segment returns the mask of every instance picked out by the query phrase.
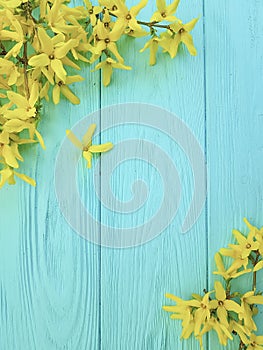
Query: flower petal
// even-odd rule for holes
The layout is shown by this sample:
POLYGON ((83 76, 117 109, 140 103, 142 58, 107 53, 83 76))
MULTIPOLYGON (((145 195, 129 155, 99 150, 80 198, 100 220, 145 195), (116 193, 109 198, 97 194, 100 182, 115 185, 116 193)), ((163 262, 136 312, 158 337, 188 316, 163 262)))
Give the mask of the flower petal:
POLYGON ((4 145, 2 149, 2 155, 5 160, 6 163, 10 166, 14 168, 18 168, 19 166, 19 165, 16 159, 10 146, 8 145, 4 145))
POLYGON ((92 153, 88 151, 84 151, 83 153, 83 157, 87 160, 87 168, 91 168, 92 166, 92 153))
POLYGON ((30 177, 24 174, 19 173, 15 172, 14 173, 15 175, 24 181, 35 187, 36 185, 36 181, 30 177))
POLYGON ((174 0, 172 4, 168 5, 166 9, 168 15, 174 14, 176 11, 178 7, 180 0, 174 0))
POLYGON ((229 323, 228 325, 227 316, 227 312, 224 306, 219 306, 217 310, 217 314, 221 324, 227 327, 228 327, 229 323))
POLYGON ((53 59, 55 60, 51 60, 51 67, 52 69, 60 80, 62 80, 63 83, 65 83, 67 72, 65 70, 61 61, 57 59, 53 59))
POLYGON ((78 148, 82 150, 83 148, 83 146, 81 142, 74 134, 71 130, 66 130, 66 134, 70 141, 78 148))
POLYGON ((137 16, 138 14, 142 9, 143 8, 147 5, 148 1, 149 0, 141 0, 140 3, 132 7, 131 6, 130 12, 133 16, 137 16))
POLYGON ((53 50, 53 44, 51 39, 48 35, 45 29, 44 29, 40 27, 37 32, 39 41, 40 41, 41 49, 48 55, 52 54, 53 50))
POLYGON ((246 237, 241 234, 238 230, 233 230, 233 234, 240 245, 241 244, 246 244, 246 237))
POLYGON ((47 54, 45 53, 41 53, 43 54, 36 55, 30 58, 28 62, 29 64, 30 65, 34 67, 44 67, 50 64, 50 60, 47 54))
POLYGON ((96 124, 91 124, 88 129, 84 136, 83 137, 83 144, 85 147, 89 147, 91 145, 92 139, 93 136, 96 129, 96 124))
POLYGON ((186 46, 188 50, 191 55, 195 56, 197 55, 197 51, 195 47, 194 46, 193 39, 191 35, 189 33, 185 32, 181 34, 181 40, 186 46))
POLYGON ((64 85, 62 85, 61 88, 61 92, 71 103, 76 105, 80 103, 80 99, 74 94, 68 86, 64 85))
POLYGON ((8 91, 7 94, 8 97, 10 101, 18 107, 25 108, 29 107, 28 106, 28 100, 23 96, 19 94, 12 91, 8 91))
POLYGON ((225 268, 224 265, 223 260, 219 252, 218 251, 215 255, 215 257, 214 257, 217 268, 219 272, 225 272, 225 268))
POLYGON ((222 282, 216 281, 215 282, 215 291, 216 299, 220 301, 224 301, 226 298, 226 292, 221 283, 222 282))
POLYGON ((184 25, 184 29, 188 32, 192 31, 199 19, 200 18, 196 18, 194 19, 188 23, 184 25))
POLYGON ((42 149, 46 149, 46 147, 43 139, 40 133, 36 130, 35 129, 35 134, 38 140, 38 141, 40 144, 42 148, 42 149))
POLYGON ((224 304, 227 310, 236 312, 238 315, 242 310, 239 304, 238 304, 232 300, 226 300, 225 299, 224 304))
POLYGON ((52 96, 54 104, 58 104, 60 101, 60 87, 56 84, 53 89, 52 94, 52 96))
POLYGON ((93 145, 89 147, 89 151, 92 153, 103 153, 108 151, 112 149, 113 148, 113 144, 110 142, 107 143, 99 145, 93 145))
POLYGON ((77 46, 78 42, 78 41, 74 39, 70 39, 69 41, 62 46, 58 48, 55 49, 55 56, 57 59, 61 59, 66 56, 69 51, 74 47, 77 46))

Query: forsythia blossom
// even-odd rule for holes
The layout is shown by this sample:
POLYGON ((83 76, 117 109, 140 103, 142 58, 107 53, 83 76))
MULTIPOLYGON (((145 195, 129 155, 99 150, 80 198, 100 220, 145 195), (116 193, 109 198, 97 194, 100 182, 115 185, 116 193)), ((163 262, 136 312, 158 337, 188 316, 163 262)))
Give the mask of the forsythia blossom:
POLYGON ((215 260, 217 269, 214 273, 222 276, 224 282, 219 281, 215 281, 213 290, 208 292, 206 290, 204 296, 193 294, 193 299, 189 300, 184 300, 171 294, 166 294, 166 297, 172 300, 176 304, 162 307, 166 311, 171 312, 171 319, 178 319, 182 321, 182 329, 181 339, 187 339, 192 335, 199 341, 201 349, 203 349, 203 343, 202 338, 207 332, 214 331, 217 335, 220 344, 226 346, 228 341, 233 339, 235 335, 239 337, 240 343, 240 349, 263 349, 263 336, 255 335, 254 332, 258 330, 254 317, 257 313, 257 305, 263 305, 263 294, 256 291, 256 283, 255 272, 262 268, 263 257, 260 249, 263 237, 263 227, 259 229, 249 223, 247 219, 243 219, 250 230, 247 236, 234 229, 233 234, 238 244, 229 244, 230 249, 221 249, 215 256, 215 260), (253 289, 243 293, 235 291, 231 283, 232 279, 236 279, 243 275, 251 272, 254 272, 253 285, 253 289), (227 267, 223 260, 222 256, 226 256, 231 257, 233 261, 227 267))
MULTIPOLYGON (((139 0, 129 8, 124 0, 100 0, 96 4, 91 0, 83 0, 83 4, 79 6, 72 5, 69 0, 0 0, 0 96, 1 100, 0 111, 0 189, 5 183, 14 184, 17 178, 35 186, 35 181, 26 175, 20 173, 19 168, 23 158, 21 154, 21 145, 39 143, 45 149, 44 141, 38 129, 43 102, 50 101, 58 105, 63 97, 73 104, 79 104, 80 100, 74 91, 74 84, 82 81, 83 77, 75 72, 80 70, 83 64, 95 64, 93 71, 102 70, 102 82, 105 86, 109 86, 114 70, 122 70, 124 74, 131 69, 130 65, 126 64, 119 43, 120 39, 127 36, 135 38, 148 37, 145 45, 141 51, 150 50, 150 65, 156 64, 159 47, 170 54, 172 58, 176 56, 180 43, 184 43, 192 56, 197 53, 190 33, 196 24, 197 19, 185 24, 175 15, 180 0, 174 0, 171 4, 167 4, 165 0, 156 0, 156 9, 148 22, 141 19, 141 14, 149 0, 139 0)), ((90 140, 82 145, 84 158, 90 168, 93 154, 107 151, 111 148, 111 144, 95 146, 90 144, 90 140)), ((259 249, 263 249, 263 238, 259 243, 259 249)), ((72 132, 68 132, 69 138, 73 140, 72 132)), ((254 269, 261 269, 260 262, 254 269)), ((92 128, 88 132, 91 138, 91 132, 92 128)), ((193 324, 194 318, 189 321, 193 324)), ((233 249, 238 252, 238 248, 233 249)))

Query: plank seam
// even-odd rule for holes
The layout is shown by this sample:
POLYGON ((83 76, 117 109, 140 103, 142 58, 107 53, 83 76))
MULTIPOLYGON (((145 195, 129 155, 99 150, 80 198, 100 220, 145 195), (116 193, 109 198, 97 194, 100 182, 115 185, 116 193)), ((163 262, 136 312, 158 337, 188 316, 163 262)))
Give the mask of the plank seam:
MULTIPOLYGON (((207 63, 206 54, 206 22, 205 24, 206 16, 206 6, 205 0, 203 0, 203 48, 204 82, 204 130, 205 128, 204 137, 204 147, 206 167, 206 175, 205 179, 206 187, 206 192, 208 195, 208 190, 207 157, 207 144, 208 146, 207 137, 207 82, 206 61, 207 63)), ((205 244, 206 254, 206 288, 208 291, 209 287, 209 269, 208 265, 209 261, 209 253, 208 248, 209 246, 208 241, 209 243, 208 226, 208 196, 207 196, 205 204, 205 224, 206 240, 205 244)), ((207 333, 206 337, 207 349, 209 350, 210 348, 209 338, 209 334, 207 333)))

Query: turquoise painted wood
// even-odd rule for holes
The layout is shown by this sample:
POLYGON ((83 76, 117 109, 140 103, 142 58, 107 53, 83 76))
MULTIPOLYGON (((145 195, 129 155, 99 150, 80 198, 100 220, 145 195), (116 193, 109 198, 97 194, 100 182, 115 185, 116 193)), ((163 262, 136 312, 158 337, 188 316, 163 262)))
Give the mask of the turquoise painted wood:
MULTIPOLYGON (((76 85, 75 89, 82 102, 77 108, 64 100, 58 109, 51 105, 45 106, 45 117, 41 125, 41 131, 45 138, 47 150, 43 151, 38 147, 26 148, 24 170, 38 181, 36 190, 23 183, 1 189, 0 239, 0 350, 62 350, 138 350, 198 350, 200 345, 194 340, 180 342, 180 322, 169 320, 169 315, 160 308, 168 302, 163 295, 168 292, 187 298, 194 292, 201 293, 203 289, 213 287, 213 257, 215 252, 230 241, 232 227, 244 229, 242 218, 246 216, 257 225, 262 225, 262 167, 263 144, 261 134, 263 127, 262 81, 263 71, 263 5, 261 1, 227 0, 219 1, 197 0, 193 3, 182 0, 178 14, 187 21, 199 14, 201 18, 193 33, 198 52, 198 57, 192 58, 182 49, 177 59, 172 61, 166 56, 160 55, 156 67, 148 67, 148 53, 138 54, 144 40, 122 42, 121 51, 130 53, 126 63, 133 66, 133 72, 116 72, 111 85, 106 90, 101 84, 100 72, 90 73, 88 69, 82 72, 87 81, 76 85), (168 175, 173 163, 178 172, 182 190, 181 199, 176 217, 160 235, 149 242, 139 246, 119 249, 94 244, 76 234, 64 218, 57 202, 54 181, 54 164, 66 130, 72 127, 84 117, 88 116, 87 123, 96 121, 99 131, 116 121, 116 114, 104 108, 129 102, 155 105, 174 114, 188 126, 204 151, 207 159, 207 201, 198 220, 189 232, 181 234, 181 226, 191 202, 194 185, 191 167, 188 159, 181 148, 163 132, 137 123, 116 126, 97 134, 95 141, 113 141, 116 145, 112 153, 97 160, 97 167, 88 172, 81 161, 78 167, 79 193, 88 210, 101 224, 100 237, 103 242, 106 225, 126 229, 146 222, 161 205, 163 185, 168 177, 160 178, 151 161, 157 157, 157 151, 147 152, 144 161, 139 160, 143 139, 159 145, 171 159, 166 168, 168 175), (116 204, 112 195, 124 203, 132 199, 131 185, 140 178, 149 185, 148 203, 132 215, 113 212, 100 202, 93 187, 96 181, 98 194, 112 207, 116 204), (109 156, 115 165, 122 154, 121 142, 135 139, 134 157, 117 167, 110 178, 105 177, 109 156), (101 109, 101 113, 91 115, 101 109)), ((205 349, 221 349, 213 336, 204 340, 205 349)), ((155 6, 152 2, 142 13, 146 17, 152 13, 155 6)), ((71 213, 78 218, 80 209, 72 202, 71 213)), ((230 344, 227 349, 237 349, 237 344, 230 344)), ((134 111, 126 109, 127 116, 134 111)), ((142 236, 149 234, 142 229, 142 236)), ((61 172, 61 182, 65 178, 61 172)), ((263 279, 258 284, 263 287, 263 279)))

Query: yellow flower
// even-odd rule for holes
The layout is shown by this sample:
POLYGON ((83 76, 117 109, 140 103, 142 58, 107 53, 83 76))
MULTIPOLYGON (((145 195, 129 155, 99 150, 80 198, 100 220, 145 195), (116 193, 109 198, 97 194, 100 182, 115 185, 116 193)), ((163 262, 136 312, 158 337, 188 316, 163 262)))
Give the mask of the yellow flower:
POLYGON ((10 167, 6 167, 0 171, 0 188, 2 188, 6 182, 11 185, 15 184, 16 182, 14 176, 16 176, 26 182, 33 186, 36 186, 36 184, 35 180, 24 174, 19 173, 15 171, 11 168, 10 167))
POLYGON ((233 234, 238 242, 239 244, 237 245, 229 244, 229 248, 230 247, 234 250, 240 251, 241 249, 242 254, 242 258, 244 258, 248 257, 251 253, 253 251, 254 251, 258 250, 259 246, 259 243, 255 241, 255 232, 251 230, 247 237, 246 237, 243 235, 237 230, 233 230, 233 234))
POLYGON ((30 137, 30 141, 31 139, 32 141, 34 136, 36 136, 42 148, 45 149, 45 145, 42 137, 38 130, 36 128, 36 124, 31 122, 32 123, 19 119, 11 119, 6 122, 3 126, 3 130, 8 132, 9 133, 19 133, 24 130, 28 129, 30 137))
POLYGON ((141 0, 140 3, 130 8, 130 11, 128 8, 125 3, 121 0, 115 0, 115 4, 117 8, 115 11, 112 11, 115 16, 117 16, 116 26, 122 31, 127 27, 128 27, 133 30, 141 30, 141 26, 137 23, 136 17, 142 9, 143 8, 147 5, 148 1, 149 0, 141 0))
POLYGON ((230 280, 231 279, 236 278, 244 274, 248 273, 252 271, 251 269, 245 269, 241 271, 238 272, 238 269, 236 268, 231 267, 227 270, 226 270, 221 256, 220 253, 216 253, 215 256, 215 260, 218 271, 214 271, 213 274, 220 275, 226 280, 230 280))
POLYGON ((166 4, 166 0, 157 0, 156 2, 158 11, 156 11, 153 15, 151 19, 152 22, 170 21, 175 21, 176 19, 176 17, 172 15, 176 12, 176 11, 179 4, 180 0, 174 0, 172 4, 168 5, 166 4))
POLYGON ((0 58, 0 74, 4 75, 4 73, 7 77, 7 82, 9 86, 16 84, 17 80, 20 75, 19 71, 18 71, 17 67, 13 62, 6 59, 0 58))
POLYGON ((103 82, 104 86, 108 86, 110 84, 111 78, 113 71, 114 68, 126 70, 131 70, 131 67, 125 65, 112 59, 113 58, 107 58, 106 60, 96 65, 95 70, 102 69, 103 78, 103 82))
POLYGON ((243 325, 231 319, 229 329, 231 333, 234 332, 238 334, 240 338, 243 343, 244 344, 248 344, 249 340, 248 340, 247 336, 250 336, 251 333, 249 329, 243 325))
POLYGON ((9 137, 9 133, 6 131, 2 131, 0 134, 0 155, 4 160, 6 164, 14 168, 18 168, 19 166, 17 159, 21 161, 23 161, 23 159, 19 152, 18 148, 18 144, 11 141, 9 137))
POLYGON ((16 57, 19 53, 23 45, 24 39, 24 35, 23 30, 18 20, 11 11, 7 10, 0 10, 0 17, 2 21, 2 23, 0 23, 0 40, 3 41, 8 40, 18 42, 11 48, 10 48, 4 58, 9 59, 11 56, 16 57))
POLYGON ((33 84, 29 100, 23 96, 19 94, 12 91, 8 91, 7 94, 8 98, 12 104, 17 106, 17 108, 13 110, 8 110, 5 114, 6 118, 9 119, 18 118, 22 120, 26 120, 36 116, 36 110, 35 105, 38 99, 39 95, 38 88, 38 84, 33 84))
POLYGON ((93 52, 95 54, 94 58, 91 58, 91 62, 94 62, 94 60, 98 59, 104 50, 108 50, 123 64, 124 60, 120 55, 117 48, 116 42, 120 37, 122 34, 122 30, 116 26, 116 23, 113 28, 111 32, 109 32, 102 22, 99 19, 98 23, 94 29, 94 33, 96 38, 95 45, 93 52))
POLYGON ((54 103, 57 104, 60 102, 60 94, 62 93, 71 103, 75 104, 79 104, 80 102, 79 98, 75 95, 67 85, 77 82, 83 81, 85 79, 84 78, 78 75, 74 75, 76 76, 67 76, 64 84, 63 81, 57 81, 53 89, 53 93, 52 94, 54 103))
POLYGON ((246 350, 263 350, 263 336, 258 336, 254 334, 251 334, 248 346, 247 346, 246 350))
POLYGON ((217 318, 213 317, 211 317, 204 325, 204 326, 200 334, 201 337, 206 333, 212 330, 214 330, 217 334, 220 344, 225 346, 227 345, 227 341, 228 339, 233 340, 231 333, 226 326, 217 320, 217 318))
POLYGON ((138 38, 143 37, 149 35, 149 34, 150 33, 145 30, 141 28, 140 30, 135 30, 128 28, 125 30, 125 34, 131 37, 138 38))
POLYGON ((159 42, 159 38, 158 37, 154 37, 147 41, 145 45, 140 51, 140 52, 144 52, 148 47, 150 50, 150 65, 155 65, 156 63, 156 57, 158 49, 159 42))
POLYGON ((86 6, 88 11, 88 17, 89 15, 91 25, 93 26, 96 24, 98 17, 98 13, 99 15, 102 11, 102 10, 101 6, 93 6, 91 2, 88 0, 84 0, 86 6))
POLYGON ((78 44, 78 41, 74 39, 70 39, 69 41, 65 42, 65 38, 63 34, 58 34, 51 39, 43 28, 38 28, 38 36, 40 43, 41 47, 40 54, 35 55, 29 59, 29 65, 36 67, 40 67, 42 72, 53 85, 53 78, 54 74, 61 80, 65 83, 67 73, 63 66, 63 60, 71 49, 78 44))
POLYGON ((210 305, 209 296, 212 292, 207 292, 201 300, 197 300, 195 299, 188 301, 187 302, 188 305, 197 308, 194 314, 194 324, 195 322, 194 331, 194 335, 197 336, 199 335, 201 326, 203 323, 210 319, 211 315, 210 310, 211 309, 210 305))
MULTIPOLYGON (((70 34, 71 32, 72 31, 77 29, 77 26, 75 26, 69 25, 70 19, 68 15, 69 10, 67 10, 67 6, 63 5, 64 1, 65 0, 54 0, 52 6, 47 5, 45 6, 40 4, 40 6, 41 16, 44 17, 49 26, 52 30, 53 32, 58 34, 61 33, 70 34), (66 18, 67 16, 67 20, 66 22, 66 18)), ((78 9, 71 9, 71 11, 75 16, 79 13, 78 9)))
POLYGON ((192 309, 184 300, 178 297, 171 294, 166 294, 165 296, 170 299, 171 299, 176 302, 176 305, 170 306, 163 306, 163 310, 167 311, 168 312, 172 312, 171 319, 178 319, 182 320, 183 331, 181 336, 185 339, 186 333, 188 336, 189 326, 191 330, 192 329, 191 324, 192 319, 193 321, 193 317, 191 313, 192 309))
POLYGON ((103 23, 105 28, 109 31, 112 29, 115 23, 112 20, 111 16, 109 12, 109 10, 105 9, 104 10, 103 14, 102 23, 103 23))
POLYGON ((223 256, 228 256, 234 259, 233 263, 232 264, 227 271, 232 274, 235 270, 236 271, 243 266, 244 269, 246 269, 248 264, 248 257, 243 257, 242 254, 242 250, 240 249, 234 249, 222 248, 221 247, 220 252, 223 256))
POLYGON ((104 144, 98 145, 92 145, 92 137, 94 133, 96 128, 96 124, 91 124, 83 138, 81 142, 70 130, 66 130, 67 137, 68 137, 73 144, 77 147, 82 150, 82 154, 83 156, 87 161, 87 167, 91 169, 92 163, 92 158, 93 154, 107 152, 113 148, 113 144, 110 142, 104 144))
POLYGON ((257 330, 257 327, 253 319, 253 309, 250 307, 255 304, 263 304, 263 296, 261 295, 254 295, 255 291, 250 291, 246 293, 241 297, 241 307, 242 311, 239 315, 239 319, 244 321, 244 325, 250 330, 257 330))
POLYGON ((164 50, 164 52, 168 52, 173 59, 177 54, 179 45, 181 42, 185 44, 190 54, 195 56, 197 53, 196 49, 194 46, 193 39, 190 33, 196 25, 198 18, 197 18, 184 25, 183 25, 181 21, 178 21, 170 25, 170 30, 166 32, 161 35, 160 45, 164 50))
POLYGON ((258 249, 261 255, 263 256, 263 227, 260 228, 260 229, 250 224, 246 218, 244 218, 244 221, 250 230, 250 232, 253 232, 254 238, 255 236, 256 240, 259 244, 258 249))
POLYGON ((228 321, 228 311, 233 311, 238 314, 239 314, 242 310, 239 304, 238 304, 234 301, 227 298, 226 292, 222 285, 219 281, 215 281, 215 294, 216 300, 212 300, 210 303, 210 308, 215 310, 217 311, 217 315, 221 324, 227 327, 229 326, 228 321))

